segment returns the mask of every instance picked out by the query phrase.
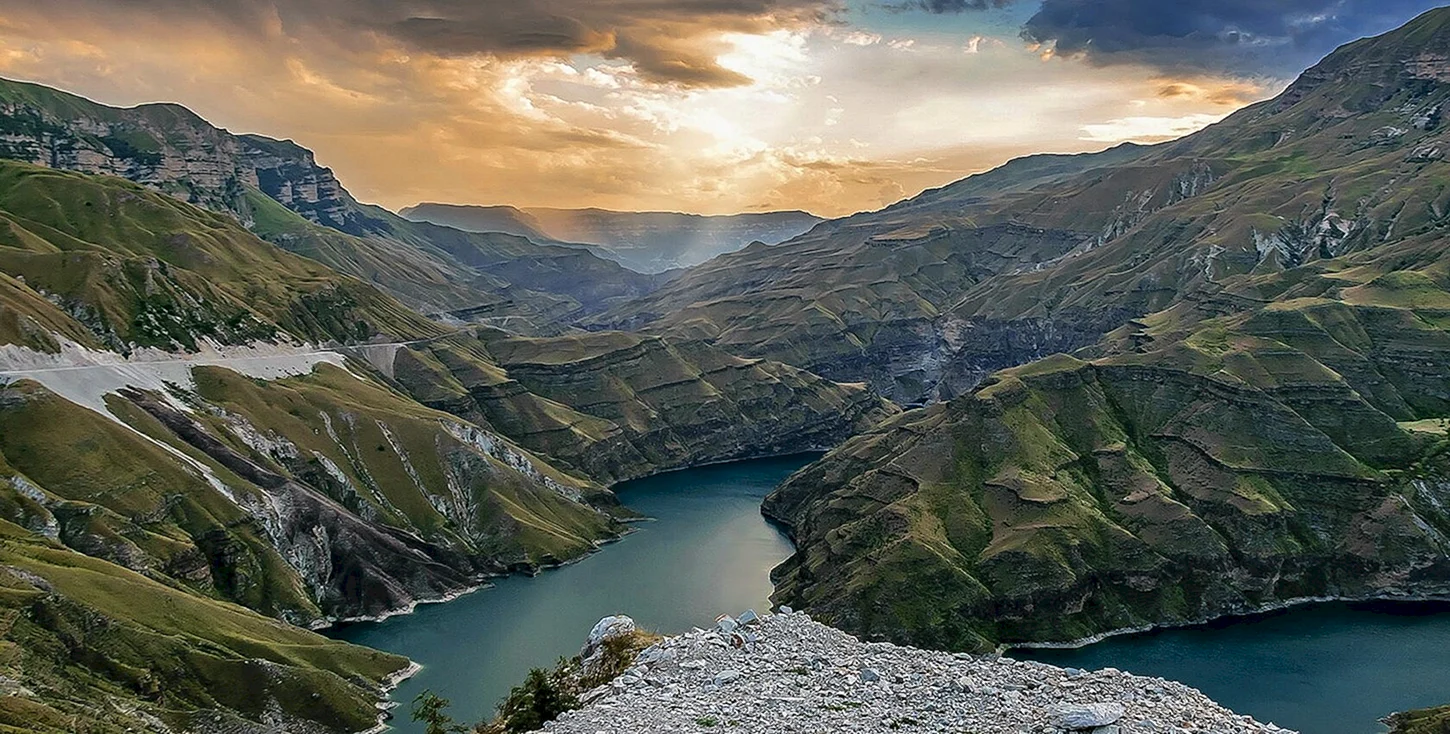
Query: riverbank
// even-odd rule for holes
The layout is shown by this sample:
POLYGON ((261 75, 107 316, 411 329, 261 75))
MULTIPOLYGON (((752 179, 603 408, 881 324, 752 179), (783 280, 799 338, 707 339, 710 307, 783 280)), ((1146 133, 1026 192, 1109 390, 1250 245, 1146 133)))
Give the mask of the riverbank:
POLYGON ((1127 674, 1112 668, 1090 672, 1007 658, 927 651, 884 643, 867 643, 796 613, 724 619, 719 626, 671 637, 640 654, 634 665, 612 683, 584 694, 586 707, 563 715, 542 730, 556 734, 632 734, 645 731, 708 731, 716 728, 741 734, 795 732, 969 731, 978 734, 1093 732, 1100 734, 1201 731, 1228 734, 1271 734, 1289 731, 1232 712, 1182 683, 1127 674))

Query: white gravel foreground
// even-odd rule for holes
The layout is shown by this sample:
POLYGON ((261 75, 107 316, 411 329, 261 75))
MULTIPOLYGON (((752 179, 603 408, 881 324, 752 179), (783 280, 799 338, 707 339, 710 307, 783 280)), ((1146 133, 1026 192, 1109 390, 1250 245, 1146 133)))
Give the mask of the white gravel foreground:
POLYGON ((565 714, 542 730, 559 734, 623 734, 687 732, 835 734, 865 732, 907 732, 964 734, 1092 732, 1096 734, 1288 732, 1278 727, 1235 714, 1182 683, 1131 675, 1114 669, 1086 672, 1005 658, 928 651, 882 643, 867 643, 794 612, 754 618, 749 612, 738 620, 723 617, 717 627, 669 638, 642 652, 632 668, 612 683, 584 694, 585 707, 565 714))

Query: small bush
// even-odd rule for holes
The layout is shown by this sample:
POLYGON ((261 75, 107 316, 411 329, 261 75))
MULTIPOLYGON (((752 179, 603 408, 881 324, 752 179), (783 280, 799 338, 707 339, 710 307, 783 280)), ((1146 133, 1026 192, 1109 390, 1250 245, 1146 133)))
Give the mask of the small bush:
POLYGON ((436 695, 430 690, 424 690, 413 701, 411 715, 412 720, 425 723, 426 729, 426 734, 456 734, 468 731, 467 727, 457 724, 446 713, 447 708, 451 705, 450 701, 436 695))
POLYGON ((538 729, 564 712, 578 708, 577 685, 572 674, 572 664, 562 658, 552 671, 536 668, 530 671, 523 684, 514 687, 499 708, 499 716, 495 723, 502 731, 512 733, 527 732, 538 729))

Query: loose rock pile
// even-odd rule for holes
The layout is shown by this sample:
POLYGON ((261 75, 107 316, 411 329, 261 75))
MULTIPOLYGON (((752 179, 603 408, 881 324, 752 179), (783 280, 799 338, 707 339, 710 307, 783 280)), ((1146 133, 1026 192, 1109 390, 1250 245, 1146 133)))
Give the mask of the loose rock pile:
MULTIPOLYGON (((1113 669, 1088 672, 1005 658, 926 651, 883 643, 864 643, 842 632, 811 621, 806 615, 783 610, 782 614, 757 616, 752 610, 739 618, 721 617, 715 627, 668 638, 641 653, 632 667, 611 683, 583 695, 584 708, 567 713, 543 729, 558 734, 693 732, 836 734, 863 732, 948 732, 952 734, 1029 734, 1162 732, 1168 734, 1288 733, 1284 730, 1229 711, 1188 686, 1165 680, 1135 676, 1113 669)), ((623 629, 626 618, 617 618, 609 625, 623 629)))

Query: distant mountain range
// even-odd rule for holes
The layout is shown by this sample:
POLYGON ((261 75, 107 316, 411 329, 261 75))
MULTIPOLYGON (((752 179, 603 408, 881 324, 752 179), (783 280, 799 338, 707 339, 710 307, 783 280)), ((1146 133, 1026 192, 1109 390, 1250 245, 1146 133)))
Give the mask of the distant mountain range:
POLYGON ((429 222, 473 232, 502 232, 526 237, 536 242, 586 244, 595 253, 642 273, 656 273, 698 265, 717 256, 742 249, 753 242, 774 245, 804 233, 823 220, 806 212, 791 211, 712 216, 663 212, 623 212, 595 209, 519 208, 504 206, 474 206, 425 203, 400 210, 400 215, 411 220, 429 222))

